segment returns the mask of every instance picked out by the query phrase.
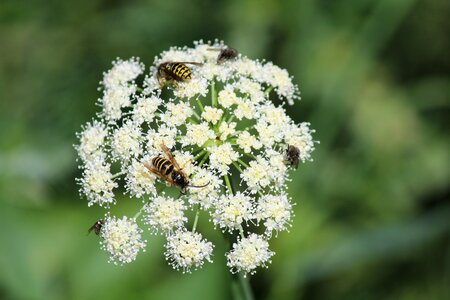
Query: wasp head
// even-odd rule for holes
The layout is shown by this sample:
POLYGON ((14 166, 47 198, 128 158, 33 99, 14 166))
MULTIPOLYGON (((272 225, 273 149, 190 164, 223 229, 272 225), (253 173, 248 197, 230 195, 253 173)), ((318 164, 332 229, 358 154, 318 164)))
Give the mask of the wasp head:
POLYGON ((188 185, 188 182, 184 176, 178 172, 174 171, 173 173, 172 171, 172 179, 176 185, 180 187, 183 191, 188 185))

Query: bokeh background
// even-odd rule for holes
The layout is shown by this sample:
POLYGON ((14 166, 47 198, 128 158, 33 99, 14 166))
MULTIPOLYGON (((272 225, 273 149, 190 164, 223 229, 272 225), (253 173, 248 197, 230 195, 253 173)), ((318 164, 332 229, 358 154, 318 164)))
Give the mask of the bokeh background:
MULTIPOLYGON (((216 248, 215 262, 190 275, 182 275, 166 265, 162 254, 163 239, 146 235, 150 247, 132 264, 119 268, 107 263, 107 255, 99 249, 96 235, 86 236, 86 230, 104 212, 96 207, 88 209, 86 200, 79 197, 74 178, 80 175, 73 146, 76 142, 75 133, 99 111, 94 101, 101 96, 97 89, 102 74, 116 57, 138 56, 149 66, 155 55, 173 45, 191 45, 194 40, 219 38, 251 58, 265 58, 289 70, 300 87, 303 98, 287 111, 297 121, 310 121, 320 143, 313 155, 315 161, 303 164, 295 174, 290 190, 296 202, 294 226, 290 233, 283 233, 270 244, 277 253, 269 270, 259 270, 251 282, 257 299, 450 299, 450 186, 449 98, 450 86, 450 2, 446 0, 346 0, 342 1, 310 0, 295 1, 257 0, 212 1, 202 0, 180 1, 106 1, 16 1, 0 0, 0 299, 230 299, 230 277, 219 241, 216 248)), ((139 206, 132 200, 125 197, 118 207, 125 214, 139 206)), ((210 227, 204 219, 199 228, 210 227)))

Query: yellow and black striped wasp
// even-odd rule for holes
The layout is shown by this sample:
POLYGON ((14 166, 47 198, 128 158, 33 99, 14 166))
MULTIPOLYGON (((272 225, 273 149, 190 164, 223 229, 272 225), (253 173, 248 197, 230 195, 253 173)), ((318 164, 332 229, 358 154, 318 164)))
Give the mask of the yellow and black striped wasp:
POLYGON ((178 164, 175 158, 169 149, 163 144, 160 145, 167 157, 157 156, 151 159, 151 164, 145 161, 144 165, 150 172, 156 175, 170 184, 176 186, 180 188, 182 193, 184 194, 187 187, 202 188, 208 185, 209 183, 200 186, 190 185, 189 184, 188 176, 184 173, 182 168, 178 164))
POLYGON ((168 81, 172 81, 176 85, 177 82, 182 82, 190 80, 192 78, 192 74, 191 69, 186 65, 188 64, 195 65, 199 66, 203 64, 195 62, 164 62, 158 65, 157 70, 156 76, 161 88, 163 88, 168 81))

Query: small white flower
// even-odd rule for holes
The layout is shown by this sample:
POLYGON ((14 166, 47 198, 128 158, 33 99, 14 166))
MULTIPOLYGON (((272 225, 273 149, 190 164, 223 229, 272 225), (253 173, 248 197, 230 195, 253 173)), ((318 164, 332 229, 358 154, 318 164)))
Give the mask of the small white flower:
POLYGON ((287 166, 285 163, 285 156, 283 152, 283 154, 271 149, 269 149, 265 153, 269 163, 272 171, 270 175, 271 179, 273 183, 273 186, 275 189, 280 188, 284 185, 288 175, 287 170, 287 166))
POLYGON ((163 144, 170 149, 174 147, 176 142, 175 140, 177 133, 177 128, 164 125, 160 125, 158 131, 152 130, 147 131, 147 151, 151 154, 156 154, 155 150, 156 151, 162 151, 161 145, 163 144))
POLYGON ((251 102, 244 99, 238 99, 238 105, 234 112, 236 117, 240 120, 244 118, 249 119, 254 119, 257 117, 255 105, 251 102))
POLYGON ((204 261, 212 262, 211 256, 213 248, 213 244, 205 240, 200 233, 187 231, 185 229, 181 229, 168 237, 167 242, 165 246, 166 248, 165 256, 169 263, 176 270, 182 269, 183 273, 187 272, 190 273, 192 269, 200 268, 204 263, 204 261))
POLYGON ((135 91, 136 87, 135 85, 123 86, 124 85, 119 85, 106 89, 104 92, 103 98, 100 100, 103 107, 103 112, 107 121, 110 122, 120 119, 122 116, 122 108, 127 107, 131 105, 131 98, 135 91))
POLYGON ((218 93, 218 101, 221 106, 225 108, 229 108, 230 107, 233 105, 238 103, 239 99, 236 95, 233 90, 233 86, 229 85, 222 90, 218 93))
POLYGON ((293 83, 287 71, 287 70, 281 68, 270 63, 266 63, 263 67, 261 74, 263 74, 263 81, 274 87, 278 95, 282 97, 286 98, 289 105, 293 105, 294 101, 298 96, 296 95, 297 91, 297 87, 293 83))
POLYGON ((267 148, 271 148, 275 143, 280 142, 283 138, 283 131, 280 131, 278 126, 276 125, 269 124, 260 118, 255 126, 255 127, 259 135, 259 138, 260 142, 264 144, 267 148))
POLYGON ((300 153, 300 159, 303 161, 311 159, 311 153, 314 149, 314 142, 311 135, 312 131, 309 127, 309 123, 304 122, 298 125, 293 124, 289 126, 285 133, 285 138, 286 144, 295 146, 299 149, 300 153))
POLYGON ((223 110, 219 109, 209 106, 205 106, 201 116, 202 116, 203 119, 210 123, 215 124, 220 120, 223 114, 223 110))
POLYGON ((272 171, 270 165, 267 160, 259 156, 257 160, 250 161, 249 167, 246 168, 241 175, 242 179, 247 183, 247 185, 252 193, 256 193, 256 191, 269 185, 271 177, 271 173, 272 171))
POLYGON ((258 141, 254 135, 251 135, 248 131, 244 131, 239 134, 239 135, 236 141, 237 145, 241 148, 242 148, 245 153, 250 153, 252 148, 256 149, 260 149, 263 145, 258 141))
POLYGON ((234 135, 235 131, 236 132, 235 128, 236 128, 237 123, 233 122, 229 123, 225 122, 222 122, 219 127, 220 136, 220 140, 223 141, 227 139, 230 136, 234 135))
POLYGON ((176 200, 169 197, 162 196, 158 196, 150 201, 145 207, 146 214, 144 218, 145 222, 149 225, 153 232, 157 233, 160 229, 164 233, 170 233, 174 229, 180 228, 187 220, 184 214, 186 207, 182 200, 176 200))
POLYGON ((177 150, 172 152, 179 166, 182 170, 187 176, 188 177, 194 172, 195 164, 194 157, 190 152, 177 150))
POLYGON ((88 201, 88 207, 94 204, 98 204, 100 206, 107 206, 115 202, 113 189, 119 186, 113 181, 111 172, 110 171, 110 164, 106 163, 100 159, 96 159, 88 162, 83 173, 83 178, 78 180, 81 184, 81 193, 87 196, 88 201))
POLYGON ((138 76, 144 71, 144 65, 140 62, 138 58, 132 58, 126 61, 119 59, 113 62, 113 68, 104 74, 103 84, 107 89, 113 88, 126 83, 133 80, 138 76))
MULTIPOLYGON (((211 47, 216 47, 215 45, 204 44, 203 41, 194 41, 194 45, 195 45, 194 51, 200 58, 200 60, 204 60, 213 62, 215 65, 217 57, 217 52, 213 51, 210 51, 211 47)), ((219 47, 224 46, 222 45, 217 45, 217 47, 219 47)))
POLYGON ((261 64, 258 62, 245 57, 243 58, 232 62, 231 66, 238 74, 251 77, 256 78, 260 76, 261 64))
POLYGON ((146 242, 141 237, 142 230, 137 225, 134 219, 127 219, 126 216, 121 219, 117 219, 116 217, 108 218, 102 226, 101 235, 101 245, 102 249, 106 250, 110 255, 109 261, 115 264, 120 264, 129 263, 135 260, 139 252, 144 249, 146 242))
POLYGON ((212 172, 207 169, 203 168, 196 168, 195 172, 191 180, 191 185, 200 186, 207 185, 200 188, 191 188, 189 192, 190 193, 189 202, 191 205, 198 204, 204 209, 208 209, 212 207, 212 206, 218 198, 222 181, 219 177, 212 172))
POLYGON ((97 121, 91 122, 93 123, 88 123, 84 130, 78 136, 80 139, 80 145, 76 146, 76 148, 81 159, 86 162, 88 160, 102 147, 106 137, 108 133, 106 127, 101 123, 97 121))
POLYGON ((258 200, 258 205, 256 211, 256 217, 258 222, 262 220, 264 225, 266 228, 266 233, 270 236, 273 230, 277 231, 281 231, 286 230, 291 218, 292 212, 292 206, 286 194, 284 193, 278 195, 266 195, 258 200))
POLYGON ((206 96, 208 92, 208 82, 207 80, 203 78, 193 77, 193 78, 187 81, 179 83, 179 88, 174 91, 175 96, 179 97, 180 98, 192 98, 199 95, 204 96, 206 96))
POLYGON ((182 138, 182 141, 183 145, 193 145, 202 146, 207 140, 212 139, 215 137, 214 131, 210 129, 208 123, 204 122, 200 124, 192 124, 190 123, 186 125, 187 129, 186 135, 182 138))
POLYGON ((224 144, 210 148, 211 155, 210 156, 210 166, 218 171, 222 175, 226 174, 229 169, 229 165, 235 161, 239 158, 238 152, 234 151, 230 143, 224 143, 224 144))
POLYGON ((176 47, 171 47, 170 49, 161 53, 161 59, 155 61, 156 66, 163 62, 171 62, 169 61, 176 62, 187 62, 196 61, 196 58, 191 51, 187 52, 187 47, 182 48, 176 47))
POLYGON ((185 123, 187 118, 188 118, 193 114, 193 110, 192 109, 189 105, 189 103, 181 102, 177 104, 171 103, 167 103, 167 110, 165 114, 161 116, 161 121, 162 121, 170 126, 175 126, 177 127, 185 123))
POLYGON ((261 89, 261 85, 258 83, 254 81, 244 77, 242 77, 238 82, 236 85, 237 89, 242 93, 246 94, 248 97, 249 102, 256 104, 262 102, 264 102, 265 98, 264 92, 261 89))
POLYGON ((262 115, 262 119, 267 123, 279 126, 280 130, 284 129, 283 126, 288 125, 291 121, 289 117, 286 114, 285 110, 281 107, 276 107, 272 104, 268 104, 270 105, 265 105, 260 108, 260 111, 262 115))
POLYGON ((209 62, 204 63, 203 67, 201 69, 202 75, 205 79, 210 80, 216 79, 216 80, 221 82, 225 82, 233 76, 233 70, 224 66, 223 64, 219 65, 217 63, 217 52, 211 51, 207 51, 214 54, 215 54, 213 60, 209 62))
POLYGON ((154 74, 156 72, 156 68, 152 66, 151 71, 152 69, 151 75, 146 75, 144 80, 143 85, 144 90, 143 91, 143 95, 149 95, 155 91, 160 89, 160 84, 157 78, 154 74))
POLYGON ((148 98, 143 98, 139 99, 134 108, 133 115, 133 120, 139 125, 143 123, 144 122, 151 123, 155 117, 155 113, 157 110, 162 101, 161 99, 155 96, 152 96, 148 98))
POLYGON ((130 121, 121 127, 116 130, 113 134, 112 141, 112 146, 113 152, 116 157, 124 160, 128 160, 129 158, 138 156, 141 152, 140 142, 139 141, 141 133, 130 121))
MULTIPOLYGON (((156 179, 155 175, 150 172, 145 167, 142 161, 133 160, 128 168, 127 173, 127 177, 126 186, 131 195, 138 197, 138 198, 148 194, 156 194, 155 179, 156 179)), ((147 158, 147 159, 143 161, 148 161, 151 159, 147 158)))
POLYGON ((230 268, 232 273, 241 272, 253 274, 256 272, 256 268, 260 266, 267 267, 266 264, 271 263, 271 258, 275 253, 269 250, 269 245, 267 241, 262 237, 256 234, 252 233, 246 238, 239 239, 238 242, 233 244, 233 249, 227 253, 227 264, 230 268))
POLYGON ((239 229, 242 223, 248 221, 254 217, 254 209, 251 197, 239 192, 235 195, 222 195, 215 204, 215 209, 212 216, 214 224, 218 226, 223 229, 227 229, 231 232, 236 229, 239 229))

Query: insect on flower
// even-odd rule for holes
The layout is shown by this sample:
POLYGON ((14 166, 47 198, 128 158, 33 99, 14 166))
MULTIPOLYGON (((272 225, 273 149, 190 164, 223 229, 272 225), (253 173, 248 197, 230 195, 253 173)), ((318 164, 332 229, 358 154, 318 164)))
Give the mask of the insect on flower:
POLYGON ((101 219, 97 221, 88 229, 88 235, 93 230, 96 235, 99 235, 103 225, 104 225, 104 220, 101 219))
POLYGON ((219 64, 225 62, 225 61, 237 58, 238 54, 238 52, 235 48, 229 47, 225 47, 227 48, 208 48, 208 50, 213 51, 220 51, 220 52, 217 58, 217 63, 219 64))
POLYGON ((168 158, 157 156, 152 159, 151 164, 145 161, 144 165, 148 170, 162 179, 168 182, 172 185, 179 187, 184 194, 187 187, 200 188, 206 187, 210 183, 208 182, 207 184, 198 186, 194 185, 189 185, 188 176, 184 173, 182 168, 178 164, 175 158, 169 149, 164 144, 160 144, 162 149, 168 158))
POLYGON ((168 81, 172 81, 176 86, 176 82, 182 81, 180 82, 186 81, 192 78, 192 74, 190 68, 186 64, 196 65, 199 66, 203 64, 195 62, 164 62, 158 65, 157 70, 156 76, 161 88, 165 86, 168 81))
POLYGON ((296 147, 292 145, 288 145, 288 147, 285 154, 285 160, 288 165, 295 166, 296 170, 298 168, 300 152, 300 150, 296 147))

